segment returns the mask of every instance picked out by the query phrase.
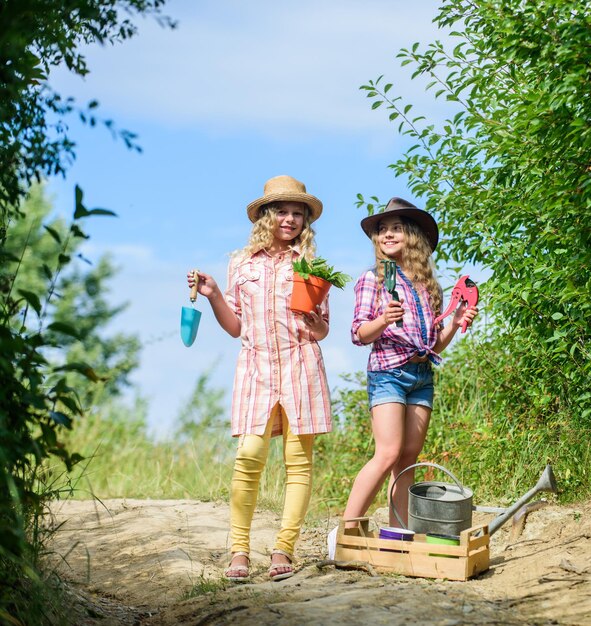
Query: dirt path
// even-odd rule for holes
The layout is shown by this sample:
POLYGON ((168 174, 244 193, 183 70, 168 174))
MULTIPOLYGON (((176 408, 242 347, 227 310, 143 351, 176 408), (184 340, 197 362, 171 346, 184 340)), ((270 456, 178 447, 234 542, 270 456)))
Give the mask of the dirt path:
MULTIPOLYGON (((492 537, 490 570, 474 580, 463 582, 437 581, 388 575, 373 577, 366 572, 337 570, 330 566, 318 568, 317 563, 326 558, 326 534, 336 523, 330 519, 321 527, 305 529, 298 550, 298 574, 280 583, 269 582, 266 572, 279 519, 272 512, 256 512, 251 551, 254 573, 251 585, 226 585, 221 577, 228 560, 228 505, 193 501, 110 500, 104 501, 68 501, 54 504, 54 525, 59 528, 51 538, 49 560, 68 583, 73 602, 72 625, 139 624, 153 626, 224 624, 297 626, 304 624, 372 624, 446 626, 476 624, 591 625, 591 501, 572 508, 549 506, 530 514, 521 536, 510 538, 511 523, 492 537)), ((376 512, 377 521, 383 523, 386 510, 376 512)))

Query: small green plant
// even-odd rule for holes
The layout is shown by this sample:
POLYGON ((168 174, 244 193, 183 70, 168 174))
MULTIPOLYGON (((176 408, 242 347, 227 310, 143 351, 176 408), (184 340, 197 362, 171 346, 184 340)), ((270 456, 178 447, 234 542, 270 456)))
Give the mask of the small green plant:
POLYGON ((227 587, 227 582, 221 579, 216 579, 205 576, 203 571, 199 576, 198 580, 194 582, 191 588, 182 592, 179 599, 182 601, 200 597, 208 593, 214 593, 225 590, 227 587))
POLYGON ((335 271, 333 266, 329 266, 327 261, 320 257, 316 257, 309 263, 304 257, 293 262, 293 268, 304 280, 308 279, 310 275, 319 277, 329 282, 334 286, 341 289, 353 278, 342 272, 335 271))

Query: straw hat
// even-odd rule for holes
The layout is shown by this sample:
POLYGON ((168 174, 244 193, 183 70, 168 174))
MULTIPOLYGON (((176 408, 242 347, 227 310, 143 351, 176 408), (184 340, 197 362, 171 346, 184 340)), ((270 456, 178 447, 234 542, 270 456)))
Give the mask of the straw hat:
POLYGON ((427 212, 419 208, 402 198, 394 197, 388 203, 383 212, 369 216, 361 220, 361 227, 370 239, 372 235, 377 229, 379 221, 385 216, 389 214, 391 216, 396 215, 405 217, 415 222, 422 230, 434 251, 438 242, 439 236, 437 224, 434 218, 427 212))
POLYGON ((321 201, 313 195, 306 193, 306 188, 304 184, 290 176, 285 175, 281 175, 270 179, 264 184, 264 196, 248 204, 247 209, 247 213, 250 220, 254 223, 258 218, 258 209, 265 204, 278 201, 289 201, 306 203, 310 210, 310 221, 313 222, 321 215, 323 206, 321 201))

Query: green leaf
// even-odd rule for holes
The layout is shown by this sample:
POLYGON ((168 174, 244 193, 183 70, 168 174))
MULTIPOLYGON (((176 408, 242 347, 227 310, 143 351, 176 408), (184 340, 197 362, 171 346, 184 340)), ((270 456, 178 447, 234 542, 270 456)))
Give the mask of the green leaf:
POLYGON ((82 410, 78 403, 75 399, 69 396, 60 395, 59 398, 60 403, 61 403, 69 409, 74 413, 78 415, 82 415, 82 410))
POLYGON ((75 187, 75 205, 74 218, 75 220, 80 219, 88 215, 88 211, 83 204, 83 191, 77 184, 75 187))
POLYGON ((4 262, 13 262, 17 263, 21 261, 20 260, 19 257, 14 254, 11 253, 4 250, 0 250, 0 259, 4 262))
POLYGON ((89 239, 89 236, 84 233, 79 227, 76 223, 72 223, 70 230, 74 237, 85 239, 89 239))
POLYGON ((51 281, 53 278, 53 274, 51 270, 48 266, 46 263, 42 264, 42 271, 46 278, 51 281))
POLYGON ((87 215, 98 215, 113 216, 117 216, 117 214, 113 211, 101 208, 95 208, 88 211, 87 210, 87 215))
POLYGON ((353 278, 345 273, 335 271, 333 266, 329 266, 325 259, 318 257, 314 258, 310 263, 303 257, 292 262, 294 271, 298 273, 304 280, 308 279, 310 275, 319 277, 329 282, 334 286, 341 289, 353 278))
POLYGON ((54 367, 53 371, 57 372, 62 371, 74 371, 79 373, 83 375, 90 380, 94 382, 105 381, 109 379, 105 377, 101 377, 96 373, 92 367, 85 363, 79 362, 74 363, 70 363, 60 366, 54 367))
POLYGON ((33 292, 27 290, 19 289, 18 294, 23 297, 28 304, 34 309, 38 316, 41 314, 42 306, 39 297, 33 292))
POLYGON ((62 240, 60 234, 53 228, 49 226, 45 225, 43 227, 52 237, 57 243, 61 245, 62 244, 62 240))
POLYGON ((82 339, 77 329, 71 325, 63 322, 56 321, 51 323, 47 326, 47 330, 54 332, 58 332, 73 337, 77 339, 82 339))
POLYGON ((63 413, 56 411, 50 411, 49 414, 50 418, 55 422, 70 429, 72 425, 72 419, 63 413))

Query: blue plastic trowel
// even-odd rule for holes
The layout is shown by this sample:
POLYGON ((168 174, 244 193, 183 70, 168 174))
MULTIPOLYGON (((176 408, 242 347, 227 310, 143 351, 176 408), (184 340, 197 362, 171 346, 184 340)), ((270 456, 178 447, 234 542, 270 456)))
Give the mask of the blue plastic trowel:
POLYGON ((186 347, 190 347, 194 343, 197 333, 201 316, 201 312, 194 308, 197 297, 198 275, 196 270, 194 270, 193 275, 195 283, 190 292, 190 300, 193 306, 191 307, 182 306, 181 317, 181 337, 183 342, 186 347))

